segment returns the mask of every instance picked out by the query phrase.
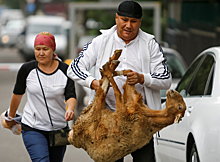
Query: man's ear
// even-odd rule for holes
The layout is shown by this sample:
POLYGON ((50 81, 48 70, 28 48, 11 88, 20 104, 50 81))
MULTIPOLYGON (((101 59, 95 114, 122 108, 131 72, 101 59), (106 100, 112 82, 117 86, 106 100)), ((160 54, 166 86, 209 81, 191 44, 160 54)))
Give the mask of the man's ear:
POLYGON ((115 19, 116 24, 117 23, 118 15, 116 12, 115 19))
POLYGON ((140 24, 139 28, 140 28, 142 21, 142 17, 140 20, 140 24))

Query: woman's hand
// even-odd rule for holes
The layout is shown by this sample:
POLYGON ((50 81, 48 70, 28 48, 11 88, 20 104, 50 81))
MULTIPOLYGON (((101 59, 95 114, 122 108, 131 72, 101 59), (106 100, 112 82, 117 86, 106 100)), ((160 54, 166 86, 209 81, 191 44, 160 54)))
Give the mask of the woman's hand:
POLYGON ((9 121, 5 120, 5 122, 9 128, 13 128, 11 127, 17 123, 13 120, 14 121, 9 121))
POLYGON ((75 117, 74 110, 76 106, 76 99, 74 98, 69 98, 66 103, 67 108, 66 111, 65 116, 65 120, 68 121, 73 120, 75 117))
MULTIPOLYGON (((17 110, 21 101, 23 95, 21 95, 13 94, 11 100, 10 107, 10 111, 8 113, 8 119, 14 118, 17 110)), ((11 128, 12 126, 16 124, 16 122, 14 120, 10 121, 5 120, 6 124, 11 128)))
POLYGON ((65 120, 68 121, 73 120, 75 117, 74 111, 70 110, 67 110, 65 114, 65 120))

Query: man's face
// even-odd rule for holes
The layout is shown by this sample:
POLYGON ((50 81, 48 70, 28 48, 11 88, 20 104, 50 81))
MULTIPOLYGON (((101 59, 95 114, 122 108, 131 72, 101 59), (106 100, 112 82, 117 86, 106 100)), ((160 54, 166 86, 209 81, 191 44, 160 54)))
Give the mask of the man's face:
POLYGON ((130 42, 131 40, 135 39, 138 33, 141 23, 141 17, 140 19, 127 17, 121 16, 119 16, 116 12, 116 17, 115 19, 117 27, 117 33, 120 38, 124 40, 126 44, 130 42))

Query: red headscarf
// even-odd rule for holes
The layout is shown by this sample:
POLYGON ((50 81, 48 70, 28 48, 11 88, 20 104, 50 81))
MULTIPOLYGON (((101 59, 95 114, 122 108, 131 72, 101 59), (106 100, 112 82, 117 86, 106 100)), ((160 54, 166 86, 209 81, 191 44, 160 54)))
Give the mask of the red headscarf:
POLYGON ((47 32, 42 32, 38 34, 35 39, 34 46, 35 47, 37 45, 45 45, 49 47, 54 51, 55 51, 56 47, 55 39, 53 35, 51 33, 47 32))

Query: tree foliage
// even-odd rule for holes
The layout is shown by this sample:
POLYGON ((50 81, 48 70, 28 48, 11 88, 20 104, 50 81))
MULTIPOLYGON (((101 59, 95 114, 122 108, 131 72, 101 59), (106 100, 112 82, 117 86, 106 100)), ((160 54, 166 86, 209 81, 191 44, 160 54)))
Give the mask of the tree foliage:
POLYGON ((0 0, 0 3, 3 5, 7 6, 8 8, 15 9, 19 9, 24 8, 22 7, 26 4, 26 0, 0 0))

